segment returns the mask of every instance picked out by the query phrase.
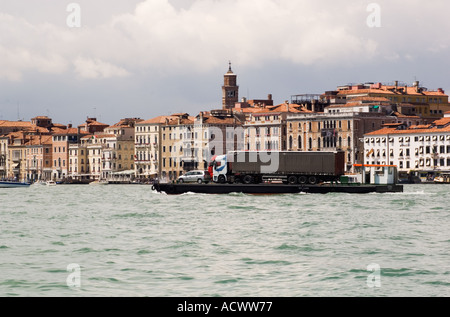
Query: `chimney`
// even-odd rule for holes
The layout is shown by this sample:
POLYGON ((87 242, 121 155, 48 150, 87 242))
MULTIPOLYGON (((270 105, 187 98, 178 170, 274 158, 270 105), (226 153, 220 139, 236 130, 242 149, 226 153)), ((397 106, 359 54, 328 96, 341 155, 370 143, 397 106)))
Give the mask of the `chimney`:
POLYGON ((268 100, 272 100, 272 94, 268 94, 268 100))
POLYGON ((398 88, 398 81, 395 81, 395 92, 397 92, 398 88))
POLYGON ((419 81, 415 81, 413 86, 416 88, 416 92, 419 93, 420 88, 420 84, 419 81))

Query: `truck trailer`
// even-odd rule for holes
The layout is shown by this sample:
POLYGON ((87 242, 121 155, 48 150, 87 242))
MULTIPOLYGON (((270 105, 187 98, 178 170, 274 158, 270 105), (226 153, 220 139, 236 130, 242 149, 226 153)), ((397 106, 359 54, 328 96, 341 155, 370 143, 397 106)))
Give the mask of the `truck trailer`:
POLYGON ((214 156, 211 161, 209 168, 210 173, 214 182, 219 183, 232 183, 259 184, 265 182, 280 181, 286 184, 317 184, 323 182, 338 181, 343 174, 344 176, 345 156, 343 151, 323 152, 293 152, 289 151, 277 152, 266 152, 239 151, 235 152, 230 152, 226 155, 214 156))

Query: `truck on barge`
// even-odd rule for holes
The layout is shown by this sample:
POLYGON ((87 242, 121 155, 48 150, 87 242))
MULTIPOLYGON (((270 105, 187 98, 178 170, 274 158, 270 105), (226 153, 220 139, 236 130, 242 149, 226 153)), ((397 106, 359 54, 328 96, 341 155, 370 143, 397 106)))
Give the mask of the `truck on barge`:
POLYGON ((307 184, 314 185, 324 182, 337 182, 344 173, 345 156, 343 151, 325 152, 258 152, 238 151, 236 152, 230 152, 226 155, 214 156, 211 161, 209 169, 212 179, 215 183, 223 184, 228 183, 258 184, 276 181, 291 185, 302 184, 307 184))
POLYGON ((238 193, 258 195, 269 195, 305 193, 317 194, 338 193, 347 193, 358 194, 403 192, 403 185, 396 185, 396 166, 354 166, 361 170, 360 181, 356 183, 348 183, 348 177, 344 175, 344 158, 342 152, 278 152, 279 156, 272 157, 272 163, 268 158, 267 154, 260 154, 255 156, 255 152, 232 152, 227 155, 213 157, 209 169, 213 182, 209 184, 179 184, 171 183, 167 184, 155 183, 151 189, 171 195, 176 195, 188 193, 207 194, 225 194, 238 193))

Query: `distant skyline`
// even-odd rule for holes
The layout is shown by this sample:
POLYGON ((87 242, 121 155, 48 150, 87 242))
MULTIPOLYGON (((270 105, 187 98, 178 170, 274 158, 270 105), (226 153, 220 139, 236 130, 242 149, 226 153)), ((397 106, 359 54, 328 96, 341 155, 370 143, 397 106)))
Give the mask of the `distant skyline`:
POLYGON ((76 1, 46 0, 0 0, 0 120, 29 119, 38 115, 49 115, 56 123, 80 125, 88 117, 97 117, 98 121, 113 124, 126 117, 139 117, 144 119, 181 112, 197 115, 199 111, 221 108, 223 77, 231 60, 233 70, 238 76, 239 96, 251 99, 264 99, 271 93, 276 104, 289 100, 291 95, 307 93, 322 93, 348 83, 383 82, 399 81, 411 84, 416 80, 431 90, 442 88, 448 93, 450 89, 450 37, 447 33, 450 28, 450 2, 442 0, 421 1, 402 1, 326 0, 316 1, 294 0, 82 0, 76 1))

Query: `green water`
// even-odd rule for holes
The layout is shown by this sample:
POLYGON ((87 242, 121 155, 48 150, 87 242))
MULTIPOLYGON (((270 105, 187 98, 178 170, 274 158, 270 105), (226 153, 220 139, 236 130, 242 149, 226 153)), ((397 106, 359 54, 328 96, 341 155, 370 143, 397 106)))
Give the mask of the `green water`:
POLYGON ((349 194, 257 196, 235 194, 218 196, 188 194, 179 196, 169 196, 152 192, 149 186, 129 185, 88 186, 60 185, 52 187, 36 186, 20 189, 0 189, 0 296, 188 296, 261 297, 346 296, 450 296, 450 202, 448 185, 405 185, 405 193, 354 195, 349 194), (370 264, 378 264, 380 271, 367 270, 370 264), (77 272, 66 270, 72 264, 78 266, 77 272), (373 284, 375 273, 379 283, 373 284), (72 286, 68 280, 77 282, 72 286))

